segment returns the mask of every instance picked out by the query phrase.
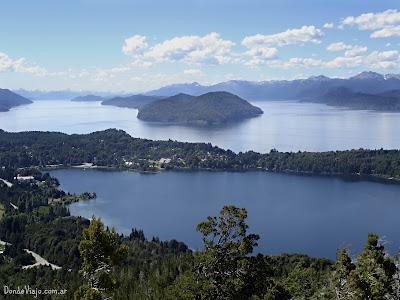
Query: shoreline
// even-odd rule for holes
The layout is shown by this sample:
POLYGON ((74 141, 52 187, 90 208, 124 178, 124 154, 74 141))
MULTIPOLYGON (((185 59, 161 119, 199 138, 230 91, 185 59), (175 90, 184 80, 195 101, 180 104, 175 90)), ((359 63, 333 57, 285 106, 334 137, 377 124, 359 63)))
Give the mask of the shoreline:
POLYGON ((47 171, 63 169, 93 169, 107 171, 126 171, 135 172, 143 174, 158 174, 166 171, 187 172, 199 172, 203 171, 212 172, 236 172, 243 173, 256 171, 270 173, 312 177, 335 178, 344 180, 372 182, 386 184, 400 185, 400 178, 389 177, 382 175, 352 174, 336 173, 321 173, 303 172, 288 170, 277 171, 260 168, 238 169, 222 169, 200 168, 190 169, 192 168, 160 168, 157 170, 143 170, 132 168, 112 166, 99 166, 88 163, 84 163, 77 166, 59 165, 51 167, 47 166, 43 168, 37 167, 40 171, 47 171))

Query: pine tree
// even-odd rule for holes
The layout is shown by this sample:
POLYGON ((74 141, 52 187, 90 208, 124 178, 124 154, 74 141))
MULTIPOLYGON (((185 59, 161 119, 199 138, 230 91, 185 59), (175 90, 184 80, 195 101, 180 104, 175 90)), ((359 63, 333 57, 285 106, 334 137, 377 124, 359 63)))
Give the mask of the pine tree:
POLYGON ((79 250, 83 261, 81 269, 81 273, 86 281, 87 285, 81 286, 76 295, 76 299, 91 299, 95 300, 105 298, 110 299, 109 295, 117 285, 117 279, 113 273, 114 267, 127 255, 128 249, 126 245, 121 245, 119 241, 118 236, 114 229, 111 231, 104 229, 104 226, 100 219, 93 217, 89 227, 83 230, 83 238, 79 245, 79 250))
POLYGON ((357 264, 355 272, 356 278, 355 278, 358 289, 358 299, 372 299, 376 300, 383 299, 388 299, 393 292, 393 285, 394 281, 393 277, 396 271, 396 266, 390 257, 385 253, 383 244, 379 242, 378 235, 370 233, 367 241, 363 250, 358 257, 357 264))
POLYGON ((353 287, 356 266, 352 262, 350 258, 346 249, 343 249, 337 253, 337 261, 334 266, 334 272, 333 270, 332 280, 334 287, 337 300, 349 300, 354 298, 355 294, 354 285, 353 287))

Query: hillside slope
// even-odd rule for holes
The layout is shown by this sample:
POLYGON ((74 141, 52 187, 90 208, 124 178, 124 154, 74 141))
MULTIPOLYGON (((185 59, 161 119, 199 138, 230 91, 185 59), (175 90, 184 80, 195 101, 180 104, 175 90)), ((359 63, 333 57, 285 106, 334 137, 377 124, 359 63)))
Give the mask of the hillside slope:
POLYGON ((384 111, 394 111, 392 112, 400 111, 400 90, 393 90, 381 93, 375 94, 356 92, 344 87, 340 87, 331 90, 327 93, 325 95, 306 100, 304 101, 310 102, 321 103, 326 104, 332 106, 337 106, 355 109, 369 110, 384 111))
POLYGON ((126 97, 115 97, 111 99, 106 100, 102 102, 102 105, 108 105, 120 107, 133 108, 137 109, 138 108, 154 101, 162 99, 162 97, 156 96, 148 96, 137 94, 139 95, 134 95, 126 97))
POLYGON ((32 101, 13 92, 7 89, 0 89, 0 111, 7 111, 13 107, 21 105, 28 104, 32 103, 32 101))
POLYGON ((171 97, 156 101, 139 108, 138 118, 145 121, 170 123, 181 124, 204 125, 218 125, 230 122, 237 121, 258 116, 264 112, 261 109, 252 105, 245 100, 237 96, 227 92, 212 92, 197 96, 193 96, 185 94, 179 94, 171 97))

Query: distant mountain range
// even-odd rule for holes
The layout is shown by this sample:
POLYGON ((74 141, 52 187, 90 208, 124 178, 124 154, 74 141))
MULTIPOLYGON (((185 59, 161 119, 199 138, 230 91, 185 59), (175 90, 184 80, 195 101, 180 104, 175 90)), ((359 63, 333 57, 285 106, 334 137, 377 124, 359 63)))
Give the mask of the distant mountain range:
POLYGON ((225 123, 238 121, 249 118, 255 117, 264 113, 261 109, 252 105, 245 100, 237 96, 227 92, 210 92, 199 96, 194 96, 183 93, 163 99, 152 102, 139 108, 137 117, 142 120, 146 121, 179 124, 184 124, 206 126, 220 125, 225 123))
POLYGON ((71 101, 76 102, 89 102, 104 101, 105 99, 105 97, 90 94, 88 95, 82 96, 78 96, 74 98, 71 99, 71 101))
POLYGON ((116 97, 106 100, 102 102, 102 105, 110 105, 120 107, 134 108, 136 109, 151 102, 162 99, 164 97, 156 96, 149 96, 138 94, 139 95, 134 95, 126 97, 116 97))
POLYGON ((400 74, 391 74, 383 75, 373 72, 363 72, 355 76, 347 79, 331 78, 324 76, 316 76, 305 79, 268 81, 258 82, 234 80, 220 83, 208 86, 204 86, 197 83, 189 83, 169 85, 156 90, 150 91, 144 94, 154 96, 171 96, 180 93, 184 93, 197 96, 208 92, 221 91, 229 92, 248 100, 289 100, 314 99, 323 96, 335 88, 342 87, 347 88, 354 92, 358 92, 372 94, 382 93, 391 90, 400 90, 400 74))
POLYGON ((16 93, 32 100, 65 100, 72 99, 76 97, 90 95, 96 95, 104 97, 112 97, 116 96, 116 93, 106 92, 83 91, 62 90, 56 91, 29 90, 22 89, 12 90, 16 93))
POLYGON ((13 92, 7 89, 0 89, 0 111, 7 111, 13 107, 21 105, 28 104, 32 103, 32 101, 13 92))
POLYGON ((399 111, 397 101, 400 88, 400 74, 388 74, 384 75, 373 72, 363 72, 355 76, 345 79, 322 76, 314 76, 306 79, 288 80, 277 80, 257 82, 238 80, 233 80, 207 86, 196 83, 187 83, 170 85, 138 95, 121 94, 117 97, 112 93, 63 90, 65 91, 29 91, 20 89, 14 92, 26 98, 47 100, 68 99, 75 98, 74 101, 99 101, 103 100, 102 104, 122 107, 137 108, 154 101, 182 93, 189 95, 196 96, 212 92, 219 92, 223 91, 234 94, 244 99, 251 101, 278 100, 298 100, 304 102, 314 102, 357 109, 390 110, 399 111), (386 95, 390 92, 391 96, 386 95))
MULTIPOLYGON (((313 76, 306 79, 286 80, 276 80, 256 82, 252 81, 234 80, 223 82, 208 86, 202 85, 198 83, 186 83, 169 85, 161 88, 143 93, 143 95, 168 97, 181 93, 197 96, 208 92, 221 91, 226 91, 237 95, 248 100, 297 100, 300 98, 323 95, 333 88, 338 87, 345 87, 355 92, 369 93, 373 94, 393 90, 400 89, 400 74, 388 74, 384 75, 373 72, 363 72, 347 79, 335 78, 330 78, 322 75, 318 76, 313 76)), ((108 98, 119 96, 124 98, 134 93, 117 93, 105 92, 64 90, 60 91, 47 91, 19 89, 12 91, 20 95, 33 100, 63 100, 91 94, 108 98)))

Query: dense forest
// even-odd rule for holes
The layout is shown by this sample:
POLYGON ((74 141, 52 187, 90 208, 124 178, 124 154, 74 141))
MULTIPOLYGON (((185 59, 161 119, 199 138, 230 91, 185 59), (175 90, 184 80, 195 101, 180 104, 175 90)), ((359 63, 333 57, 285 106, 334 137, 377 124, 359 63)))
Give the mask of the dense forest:
POLYGON ((324 175, 350 175, 365 178, 379 178, 397 181, 400 180, 400 150, 366 150, 362 149, 343 151, 317 152, 279 152, 273 149, 268 153, 263 154, 251 151, 237 153, 204 143, 191 143, 170 141, 155 141, 137 138, 133 138, 122 130, 110 129, 88 134, 76 135, 70 135, 52 132, 31 132, 11 133, 0 130, 0 167, 15 168, 71 166, 88 163, 98 167, 106 167, 132 169, 142 171, 159 171, 165 169, 171 169, 196 170, 200 169, 217 170, 234 170, 238 171, 255 170, 264 170, 274 172, 285 172, 301 174, 324 175))

